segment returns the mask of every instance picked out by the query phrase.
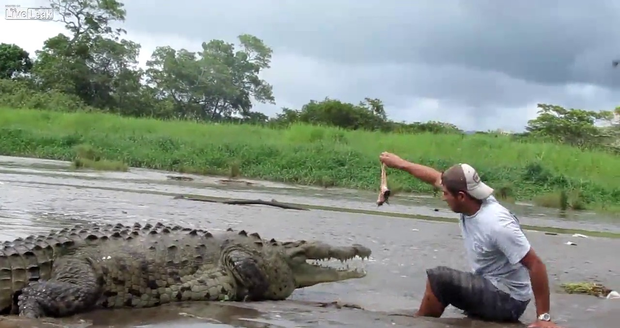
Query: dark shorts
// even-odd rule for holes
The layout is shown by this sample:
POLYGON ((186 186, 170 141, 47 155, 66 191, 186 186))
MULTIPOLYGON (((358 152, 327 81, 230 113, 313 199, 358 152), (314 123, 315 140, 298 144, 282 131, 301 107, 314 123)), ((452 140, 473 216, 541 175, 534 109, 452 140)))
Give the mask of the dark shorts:
POLYGON ((428 268, 427 273, 431 289, 440 302, 445 306, 451 305, 464 311, 466 315, 483 320, 499 322, 514 322, 518 321, 530 302, 528 301, 522 301, 514 299, 507 293, 498 289, 490 281, 483 277, 473 273, 465 272, 446 267, 440 266, 429 270, 428 268))

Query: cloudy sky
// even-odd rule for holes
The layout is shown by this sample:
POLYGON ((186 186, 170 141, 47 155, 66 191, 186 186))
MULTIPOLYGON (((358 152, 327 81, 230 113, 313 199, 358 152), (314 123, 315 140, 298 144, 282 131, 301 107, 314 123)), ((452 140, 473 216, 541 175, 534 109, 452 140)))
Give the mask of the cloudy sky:
MULTIPOLYGON (((237 35, 247 33, 257 36, 274 50, 272 65, 262 76, 274 86, 276 105, 260 105, 256 108, 271 116, 283 107, 298 108, 312 99, 321 100, 326 96, 356 103, 367 96, 384 100, 389 117, 395 120, 414 121, 436 120, 453 123, 467 130, 503 129, 521 131, 528 120, 536 116, 536 103, 551 103, 567 107, 597 110, 614 108, 620 105, 620 69, 612 69, 611 60, 620 57, 620 1, 608 0, 528 0, 516 1, 494 0, 381 0, 354 1, 300 0, 126 0, 127 18, 124 24, 128 38, 142 44, 141 63, 146 61, 156 46, 165 45, 197 51, 203 41, 220 38, 233 43, 237 35)), ((44 40, 63 31, 62 25, 58 23, 0 20, 0 42, 16 43, 32 53, 41 47, 44 40)), ((24 7, 36 4, 46 4, 45 0, 0 0, 0 4, 19 4, 24 7)))

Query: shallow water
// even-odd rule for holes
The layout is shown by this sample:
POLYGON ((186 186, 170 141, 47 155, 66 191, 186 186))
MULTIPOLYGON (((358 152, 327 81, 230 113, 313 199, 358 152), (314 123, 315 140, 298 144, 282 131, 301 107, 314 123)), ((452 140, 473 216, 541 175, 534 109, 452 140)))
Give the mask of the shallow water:
MULTIPOLYGON (((0 239, 4 240, 83 222, 132 222, 161 221, 211 229, 239 228, 279 239, 319 239, 339 244, 361 243, 373 249, 372 260, 367 263, 368 276, 363 279, 316 286, 295 292, 290 301, 237 304, 203 303, 181 304, 141 310, 98 311, 62 320, 48 320, 47 326, 98 327, 369 327, 503 327, 464 318, 453 307, 447 310, 444 318, 436 320, 386 315, 395 312, 411 311, 418 306, 424 286, 424 270, 435 265, 445 265, 467 269, 457 224, 323 210, 297 211, 261 206, 241 206, 196 202, 172 198, 175 193, 250 199, 276 200, 286 202, 407 213, 430 216, 456 218, 442 203, 432 198, 397 195, 390 199, 392 204, 376 209, 374 193, 293 186, 249 180, 250 184, 222 182, 222 178, 191 176, 194 180, 187 182, 168 180, 167 176, 175 173, 145 170, 132 170, 126 173, 110 172, 70 171, 66 162, 0 157, 0 239), (330 302, 336 300, 360 305, 366 310, 323 308, 307 302, 330 302)), ((527 231, 528 237, 547 265, 553 289, 561 282, 596 280, 610 287, 620 288, 620 262, 616 254, 620 239, 580 238, 567 235, 547 235, 541 232, 527 231), (566 246, 567 241, 574 241, 578 246, 566 246)), ((557 322, 565 327, 614 327, 620 319, 620 301, 562 294, 553 292, 552 312, 557 322)), ((526 224, 620 232, 620 220, 588 213, 560 220, 555 211, 529 206, 513 205, 512 209, 519 214, 522 222, 526 224)), ((8 318, 0 322, 0 327, 42 326, 39 322, 8 318)), ((523 318, 527 324, 535 315, 533 301, 523 318)))

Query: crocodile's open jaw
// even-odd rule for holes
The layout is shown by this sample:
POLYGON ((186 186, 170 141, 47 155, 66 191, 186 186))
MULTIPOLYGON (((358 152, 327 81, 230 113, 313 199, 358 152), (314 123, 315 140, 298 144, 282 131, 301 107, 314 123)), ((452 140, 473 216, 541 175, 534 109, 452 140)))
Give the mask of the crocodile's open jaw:
POLYGON ((297 288, 309 287, 320 283, 333 282, 350 279, 356 279, 366 277, 366 272, 363 268, 363 260, 369 258, 371 254, 371 250, 361 245, 355 245, 347 247, 336 247, 321 243, 304 244, 305 251, 301 254, 297 254, 297 260, 303 259, 303 261, 294 261, 297 263, 292 266, 297 288))
POLYGON ((366 271, 362 268, 352 268, 350 264, 348 269, 346 266, 348 261, 342 266, 323 264, 329 261, 317 262, 313 260, 309 260, 305 263, 297 265, 292 269, 295 277, 296 287, 301 288, 307 287, 322 283, 333 282, 350 279, 356 279, 366 277, 366 271))

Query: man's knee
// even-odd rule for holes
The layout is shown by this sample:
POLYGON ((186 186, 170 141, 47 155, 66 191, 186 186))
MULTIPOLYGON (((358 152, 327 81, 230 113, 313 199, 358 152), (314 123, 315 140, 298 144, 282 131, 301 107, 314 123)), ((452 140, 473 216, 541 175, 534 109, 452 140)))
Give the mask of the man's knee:
POLYGON ((426 270, 427 276, 429 281, 431 285, 436 284, 454 284, 459 276, 463 274, 464 272, 448 267, 444 266, 436 266, 438 267, 431 268, 426 270))
POLYGON ((431 275, 435 276, 440 275, 445 275, 450 273, 456 271, 455 269, 445 266, 435 266, 437 267, 430 268, 426 270, 427 274, 427 275, 431 275))
POLYGON ((430 291, 445 307, 451 303, 449 294, 453 291, 455 284, 455 277, 460 271, 444 266, 439 266, 425 270, 427 275, 428 286, 430 287, 430 291))

